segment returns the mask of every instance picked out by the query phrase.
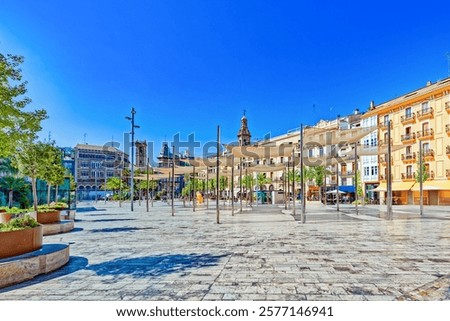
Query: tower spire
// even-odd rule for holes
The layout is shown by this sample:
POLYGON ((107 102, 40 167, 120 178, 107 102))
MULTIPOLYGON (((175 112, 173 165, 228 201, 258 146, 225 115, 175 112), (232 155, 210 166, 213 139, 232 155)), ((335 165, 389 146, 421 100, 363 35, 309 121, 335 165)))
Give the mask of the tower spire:
POLYGON ((240 146, 250 145, 251 141, 251 134, 248 128, 247 119, 245 113, 246 115, 246 111, 244 108, 244 114, 242 118, 241 119, 241 126, 239 130, 237 135, 238 141, 240 146))

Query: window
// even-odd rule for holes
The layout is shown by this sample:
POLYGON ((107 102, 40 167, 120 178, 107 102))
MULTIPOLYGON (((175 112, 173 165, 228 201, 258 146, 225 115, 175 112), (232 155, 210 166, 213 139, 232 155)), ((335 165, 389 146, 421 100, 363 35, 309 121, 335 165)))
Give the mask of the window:
POLYGON ((323 147, 320 147, 319 150, 319 156, 323 156, 324 154, 324 152, 323 147))
POLYGON ((424 143, 422 147, 423 154, 424 153, 425 153, 429 152, 430 148, 430 144, 428 143, 424 143))
POLYGON ((384 125, 387 126, 389 121, 389 115, 385 115, 384 118, 384 125))
POLYGON ((410 135, 411 133, 411 127, 406 127, 405 129, 405 133, 406 135, 410 135))
POLYGON ((372 166, 371 169, 371 175, 373 176, 377 176, 378 174, 378 166, 372 166))
POLYGON ((409 107, 405 109, 405 118, 408 119, 412 117, 412 109, 413 108, 409 107))
POLYGON ((406 149, 406 153, 405 151, 406 155, 411 155, 412 153, 412 146, 407 146, 406 149))
POLYGON ((427 122, 425 123, 423 123, 422 126, 422 131, 423 135, 426 135, 429 129, 429 123, 427 122))
POLYGON ((313 150, 311 149, 308 150, 308 155, 309 157, 313 157, 313 150))
MULTIPOLYGON (((371 137, 370 146, 377 146, 377 138, 375 137, 371 137)), ((386 138, 387 140, 387 135, 386 138)))
POLYGON ((421 108, 422 106, 422 112, 427 112, 429 108, 428 105, 428 100, 427 102, 423 102, 421 108))
POLYGON ((406 167, 406 171, 407 177, 411 177, 413 173, 412 166, 413 165, 409 165, 406 167))
POLYGON ((364 174, 365 176, 369 176, 370 174, 370 167, 366 166, 368 167, 364 167, 364 174))

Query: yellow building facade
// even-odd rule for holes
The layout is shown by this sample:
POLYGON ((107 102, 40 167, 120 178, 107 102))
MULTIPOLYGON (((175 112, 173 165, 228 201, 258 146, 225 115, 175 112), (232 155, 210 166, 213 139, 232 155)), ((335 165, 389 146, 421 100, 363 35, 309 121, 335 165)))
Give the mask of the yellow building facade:
MULTIPOLYGON (((419 204, 419 185, 418 181, 419 159, 419 144, 422 145, 423 162, 427 178, 423 183, 424 205, 450 205, 450 78, 446 78, 433 84, 429 83, 424 87, 379 105, 372 107, 368 112, 364 114, 363 118, 378 116, 378 144, 382 146, 389 143, 394 146, 402 146, 400 150, 393 151, 391 159, 393 200, 394 204, 419 204), (391 124, 391 142, 387 138, 388 120, 391 124)), ((387 164, 387 155, 379 155, 379 176, 380 184, 378 188, 381 203, 385 200, 386 194, 387 164)))

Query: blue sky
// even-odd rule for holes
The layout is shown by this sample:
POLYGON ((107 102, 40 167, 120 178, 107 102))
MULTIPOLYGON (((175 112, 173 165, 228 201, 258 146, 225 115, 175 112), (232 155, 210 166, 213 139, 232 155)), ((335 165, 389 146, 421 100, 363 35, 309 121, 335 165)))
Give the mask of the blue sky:
POLYGON ((253 138, 261 138, 270 131, 274 135, 282 134, 302 123, 310 125, 320 120, 350 113, 357 108, 366 111, 372 99, 377 104, 421 87, 429 80, 433 82, 448 76, 447 52, 450 52, 449 1, 432 1, 423 2, 397 1, 303 1, 162 0, 158 1, 31 1, 2 0, 0 12, 0 52, 24 55, 27 62, 22 66, 24 78, 30 82, 28 95, 33 101, 31 108, 47 108, 50 118, 43 123, 42 137, 51 136, 59 146, 71 146, 86 141, 92 144, 102 144, 112 139, 120 141, 124 132, 130 131, 130 123, 124 119, 133 107, 137 110, 136 122, 141 128, 136 130, 136 138, 152 141, 158 146, 165 137, 170 140, 178 131, 183 139, 194 132, 197 140, 204 142, 215 139, 216 126, 221 125, 223 143, 235 140, 244 108, 253 138))

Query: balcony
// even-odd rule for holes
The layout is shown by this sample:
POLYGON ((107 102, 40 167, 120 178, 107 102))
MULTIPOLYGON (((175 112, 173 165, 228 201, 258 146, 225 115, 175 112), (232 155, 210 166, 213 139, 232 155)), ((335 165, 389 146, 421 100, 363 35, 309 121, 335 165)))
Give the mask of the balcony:
POLYGON ((450 179, 450 169, 447 169, 446 171, 446 175, 447 179, 450 179))
MULTIPOLYGON (((386 155, 380 155, 379 158, 379 163, 384 166, 386 166, 387 162, 387 158, 388 159, 386 155)), ((391 166, 393 163, 393 158, 391 155, 391 166)))
POLYGON ((401 173, 401 179, 404 181, 410 181, 415 180, 415 173, 401 173))
POLYGON ((431 180, 435 178, 435 174, 434 171, 429 171, 427 172, 428 178, 428 180, 431 180))
POLYGON ((414 152, 412 153, 401 154, 401 158, 404 163, 414 163, 416 160, 416 153, 414 152))
MULTIPOLYGON (((387 122, 383 121, 385 122, 380 122, 379 125, 380 130, 387 130, 388 124, 388 122, 387 122)), ((390 126, 390 128, 393 129, 393 124, 391 121, 390 126)))
MULTIPOLYGON (((381 146, 387 145, 387 140, 381 140, 378 142, 380 147, 381 146)), ((392 137, 390 141, 391 145, 393 144, 393 140, 392 137)))
POLYGON ((341 173, 341 177, 354 176, 354 174, 355 174, 353 170, 349 170, 345 171, 342 171, 341 173))
MULTIPOLYGON (((386 182, 387 180, 387 175, 380 174, 379 177, 380 182, 386 182)), ((391 180, 393 179, 393 175, 391 175, 391 180)))
POLYGON ((401 142, 405 144, 409 144, 415 142, 416 138, 416 137, 415 133, 409 133, 401 135, 401 142))
POLYGON ((412 114, 409 114, 401 116, 401 122, 403 125, 411 123, 414 123, 416 120, 416 114, 414 113, 410 113, 412 114))
POLYGON ((434 130, 430 128, 431 129, 425 129, 421 131, 418 131, 416 135, 417 139, 422 140, 424 140, 433 139, 434 131, 434 130))
POLYGON ((432 107, 430 107, 425 109, 424 109, 420 111, 417 111, 417 119, 421 120, 426 119, 433 118, 434 116, 434 111, 432 107))
POLYGON ((448 136, 449 135, 450 137, 450 124, 446 124, 445 129, 445 130, 448 136))
POLYGON ((434 160, 434 151, 433 149, 429 149, 423 152, 423 157, 425 161, 434 160))
POLYGON ((445 103, 445 108, 448 113, 450 113, 450 101, 445 103))

